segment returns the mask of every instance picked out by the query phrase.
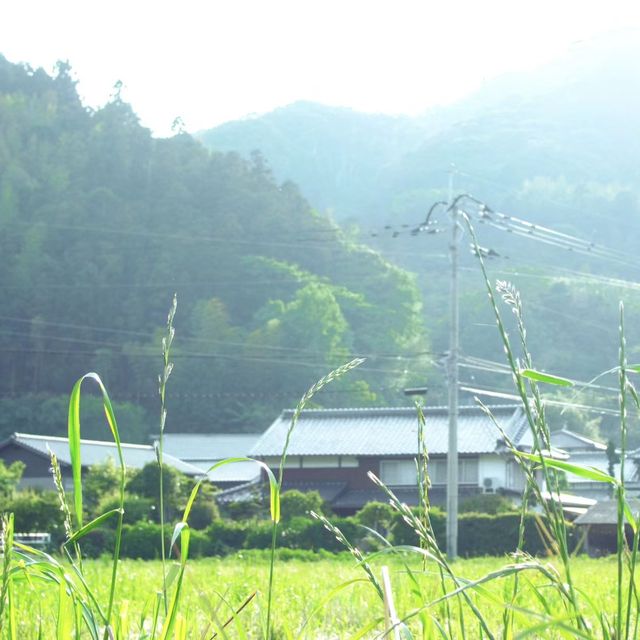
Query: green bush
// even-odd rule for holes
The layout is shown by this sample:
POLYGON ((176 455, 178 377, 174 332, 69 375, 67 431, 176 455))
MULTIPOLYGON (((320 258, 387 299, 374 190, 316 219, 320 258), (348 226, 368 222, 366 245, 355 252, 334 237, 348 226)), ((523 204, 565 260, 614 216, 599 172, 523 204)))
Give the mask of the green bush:
POLYGON ((190 526, 194 529, 205 529, 219 518, 219 512, 217 506, 213 500, 204 501, 201 497, 192 506, 188 520, 190 526))
POLYGON ((355 518, 359 524, 370 528, 387 537, 395 512, 390 504, 376 501, 371 501, 366 504, 355 514, 355 518))
MULTIPOLYGON (((493 556, 508 554, 516 550, 520 521, 520 514, 516 512, 495 515, 475 513, 464 513, 458 517, 458 555, 468 557, 488 555, 493 556)), ((536 514, 530 513, 525 516, 525 540, 524 551, 533 555, 546 555, 547 549, 538 529, 538 522, 542 522, 536 514)), ((396 513, 392 527, 392 542, 396 545, 419 545, 418 536, 400 516, 396 513)), ((446 513, 433 508, 430 515, 435 534, 440 548, 444 548, 446 537, 446 513)), ((575 546, 574 525, 567 524, 570 546, 575 546)))
POLYGON ((271 547, 272 533, 272 522, 264 520, 266 521, 255 521, 250 524, 247 531, 245 541, 245 548, 254 549, 267 549, 271 547))
POLYGON ((235 502, 230 502, 219 506, 223 516, 235 521, 244 521, 265 515, 269 512, 265 502, 260 496, 257 496, 250 500, 246 500, 235 502))
MULTIPOLYGON (((192 480, 169 465, 163 464, 163 489, 165 508, 167 515, 167 521, 180 517, 182 509, 193 484, 192 480)), ((133 474, 127 485, 127 494, 133 494, 154 500, 155 504, 159 504, 160 492, 160 476, 159 465, 155 462, 150 462, 133 474)))
POLYGON ((513 513, 517 511, 510 499, 504 496, 497 494, 480 494, 467 498, 461 501, 459 509, 459 513, 474 513, 495 515, 501 513, 513 513))
POLYGON ((14 530, 21 533, 40 532, 47 532, 51 534, 52 542, 57 545, 63 541, 65 536, 63 513, 60 508, 60 503, 57 493, 50 491, 39 492, 33 491, 25 491, 17 493, 3 505, 5 511, 14 513, 14 530))
MULTIPOLYGON (((344 551, 346 547, 337 540, 331 531, 327 530, 322 522, 314 519, 296 518, 283 528, 279 542, 280 546, 295 549, 306 549, 315 551, 324 550, 333 552, 344 551)), ((336 517, 330 519, 331 523, 342 531, 345 536, 352 544, 357 546, 366 533, 353 517, 342 518, 336 517)))
MULTIPOLYGON (((156 559, 161 557, 161 541, 160 536, 161 528, 159 524, 146 522, 139 522, 132 525, 124 525, 121 546, 121 555, 125 557, 143 559, 156 559)), ((168 533, 168 537, 167 544, 170 542, 170 535, 169 526, 164 533, 168 533)), ((169 550, 167 546, 167 555, 169 550)))
POLYGON ((238 550, 245 547, 247 538, 252 523, 238 523, 226 520, 216 520, 204 532, 209 542, 208 553, 212 555, 224 555, 234 550, 238 550))
MULTIPOLYGON (((413 546, 418 545, 418 537, 416 533, 404 520, 398 512, 394 512, 393 518, 390 528, 390 541, 395 545, 409 545, 413 546)), ((446 514, 436 506, 430 509, 430 520, 439 545, 443 545, 446 539, 446 514)), ((419 510, 415 508, 411 510, 418 516, 419 510)))
MULTIPOLYGON (((123 522, 126 524, 133 524, 137 522, 157 522, 159 518, 158 510, 153 499, 142 497, 135 494, 125 494, 124 511, 124 518, 123 522)), ((108 511, 119 508, 120 502, 118 495, 110 495, 103 498, 100 502, 96 511, 96 515, 108 512, 108 511)), ((104 522, 104 527, 115 529, 117 523, 117 518, 113 517, 104 522)))
POLYGON ((115 530, 101 527, 92 531, 81 540, 80 544, 83 556, 92 558, 96 558, 106 554, 110 556, 113 554, 115 541, 115 530))
POLYGON ((325 503, 318 491, 302 492, 298 490, 289 490, 282 493, 281 497, 280 508, 282 516, 282 520, 285 522, 298 517, 307 517, 311 511, 318 513, 325 513, 325 503))

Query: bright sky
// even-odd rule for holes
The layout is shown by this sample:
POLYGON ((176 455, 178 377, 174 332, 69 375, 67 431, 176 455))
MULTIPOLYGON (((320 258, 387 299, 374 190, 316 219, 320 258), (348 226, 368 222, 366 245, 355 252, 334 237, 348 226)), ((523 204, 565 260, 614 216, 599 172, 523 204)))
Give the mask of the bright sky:
POLYGON ((161 136, 169 133, 173 119, 180 115, 190 132, 302 99, 374 112, 417 113, 432 105, 448 103, 478 88, 484 80, 506 72, 535 67, 562 53, 572 43, 604 31, 640 25, 640 3, 636 0, 528 0, 321 0, 186 0, 176 1, 120 0, 99 3, 92 0, 5 0, 0 19, 0 52, 13 62, 22 61, 50 70, 57 59, 69 59, 79 82, 78 88, 87 105, 98 106, 106 102, 116 81, 121 80, 125 86, 122 96, 131 103, 145 125, 161 136))

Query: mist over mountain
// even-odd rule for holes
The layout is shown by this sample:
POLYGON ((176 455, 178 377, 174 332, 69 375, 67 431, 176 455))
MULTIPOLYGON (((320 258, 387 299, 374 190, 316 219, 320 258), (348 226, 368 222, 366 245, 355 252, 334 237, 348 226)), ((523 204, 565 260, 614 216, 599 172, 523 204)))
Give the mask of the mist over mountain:
MULTIPOLYGON (((336 220, 366 225, 412 220, 425 211, 436 195, 446 191, 448 169, 452 163, 457 167, 456 190, 468 190, 498 206, 518 204, 525 208, 550 191, 592 190, 608 192, 608 199, 634 194, 640 173, 640 71, 636 62, 640 57, 640 39, 634 30, 575 44, 562 58, 534 71, 503 76, 487 82, 479 92, 450 107, 436 109, 414 118, 364 114, 345 109, 299 102, 255 118, 228 123, 198 135, 208 147, 223 151, 234 150, 246 155, 256 148, 264 154, 277 178, 294 180, 317 208, 330 211, 336 220)), ((559 194, 579 204, 578 195, 559 194)), ((565 223, 576 226, 570 218, 565 223)))
MULTIPOLYGON (((197 135, 209 148, 247 153, 260 148, 277 178, 294 180, 317 208, 328 211, 338 222, 357 228, 360 239, 415 273, 427 299, 426 322, 435 352, 448 349, 448 233, 414 239, 407 230, 421 221, 432 203, 447 197, 448 174, 454 165, 454 193, 470 192, 496 210, 600 244, 625 255, 618 261, 592 257, 484 227, 478 229, 481 244, 495 249, 501 257, 488 263, 491 277, 513 280, 524 294, 531 350, 539 367, 585 380, 615 365, 617 350, 618 301, 623 299, 631 316, 638 311, 636 282, 640 277, 635 257, 640 249, 640 52, 638 31, 625 31, 574 44, 564 56, 536 70, 510 74, 487 81, 479 91, 456 104, 428 111, 419 117, 392 117, 300 102, 254 118, 228 123, 197 135)), ((502 351, 474 260, 468 251, 468 237, 462 238, 461 349, 467 355, 500 362, 502 351)), ((470 385, 509 389, 508 376, 468 362, 461 376, 470 385)), ((616 399, 586 388, 572 402, 608 407, 616 399)), ((635 354, 637 350, 637 322, 631 322, 629 341, 635 354)), ((572 426, 585 429, 586 419, 580 419, 572 426)), ((571 422, 570 411, 557 420, 571 422)), ((447 226, 447 219, 440 220, 443 232, 447 226)))

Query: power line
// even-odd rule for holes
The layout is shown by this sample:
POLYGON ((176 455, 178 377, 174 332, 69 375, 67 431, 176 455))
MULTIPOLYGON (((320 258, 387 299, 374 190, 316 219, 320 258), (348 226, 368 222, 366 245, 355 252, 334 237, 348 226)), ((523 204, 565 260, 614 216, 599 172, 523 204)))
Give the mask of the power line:
MULTIPOLYGON (((620 411, 604 407, 599 407, 591 405, 580 404, 545 398, 544 403, 548 405, 583 410, 603 415, 620 416, 620 411)), ((462 382, 460 386, 460 390, 478 395, 511 400, 521 401, 521 396, 497 390, 471 386, 467 383, 462 382)))
MULTIPOLYGON (((83 344, 95 344, 119 349, 123 347, 135 347, 138 345, 126 345, 119 343, 107 342, 102 340, 75 338, 63 336, 55 336, 0 329, 0 334, 13 335, 48 341, 60 341, 83 344)), ((136 337, 151 338, 152 334, 124 329, 110 328, 52 322, 39 319, 40 324, 52 327, 129 335, 136 337)), ((367 353, 353 354, 353 357, 362 357, 373 360, 378 359, 396 360, 421 358, 428 356, 441 356, 441 353, 428 350, 406 354, 392 353, 367 353)), ((288 352, 311 356, 325 356, 327 352, 304 348, 261 344, 256 349, 279 352, 288 352)), ((233 347, 247 348, 247 342, 214 339, 185 336, 180 339, 192 343, 233 347)), ((32 324, 32 319, 4 316, 0 316, 0 320, 4 320, 27 324, 32 324)), ((175 356, 185 356, 178 351, 175 356)), ((150 355, 160 357, 159 353, 150 355)))

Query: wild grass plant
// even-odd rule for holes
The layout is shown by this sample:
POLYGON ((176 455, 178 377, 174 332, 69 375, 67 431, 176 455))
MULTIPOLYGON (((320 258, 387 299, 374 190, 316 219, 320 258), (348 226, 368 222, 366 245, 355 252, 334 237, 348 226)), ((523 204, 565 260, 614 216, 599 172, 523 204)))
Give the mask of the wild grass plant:
MULTIPOLYGON (((572 382, 536 370, 527 346, 523 304, 515 287, 503 281, 492 287, 478 249, 479 264, 517 392, 534 439, 530 453, 517 450, 503 431, 502 438, 519 464, 527 481, 521 508, 521 524, 516 548, 509 558, 479 574, 464 572, 464 563, 451 561, 438 545, 430 518, 428 457, 425 418, 419 405, 416 409, 419 432, 416 473, 421 505, 417 512, 406 505, 374 474, 369 475, 404 521, 418 536, 417 546, 395 546, 371 529, 367 532, 379 541, 379 550, 366 554, 325 517, 315 514, 348 551, 363 577, 337 577, 324 594, 316 594, 300 614, 300 620, 290 621, 285 611, 289 606, 279 595, 288 586, 278 581, 280 566, 276 547, 285 464, 290 439, 304 406, 325 386, 363 362, 357 358, 320 379, 301 399, 290 422, 277 474, 260 461, 268 482, 272 540, 262 574, 237 594, 221 588, 212 562, 213 575, 203 578, 199 586, 199 613, 195 615, 189 593, 196 571, 188 572, 190 537, 189 515, 205 479, 194 485, 180 521, 174 524, 168 550, 163 545, 159 576, 153 589, 145 582, 146 606, 131 614, 128 582, 135 579, 120 555, 124 509, 126 473, 118 426, 107 391, 97 373, 86 374, 75 385, 70 396, 68 425, 73 479, 73 498, 68 502, 55 456, 51 459, 54 478, 65 520, 66 539, 59 554, 51 554, 14 541, 12 515, 2 516, 2 582, 0 588, 0 638, 26 637, 21 611, 32 611, 31 637, 111 639, 260 638, 344 637, 365 638, 467 638, 506 639, 527 637, 627 639, 636 637, 640 614, 636 570, 640 533, 639 518, 631 512, 625 496, 624 461, 617 479, 592 468, 579 467, 554 457, 541 386, 570 386, 572 382), (612 485, 618 509, 617 547, 614 582, 606 597, 594 597, 577 576, 582 562, 570 550, 568 533, 559 498, 561 472, 612 485), (83 515, 80 404, 83 383, 93 382, 101 393, 107 424, 118 451, 119 479, 119 506, 86 523, 83 515), (94 565, 83 560, 82 539, 109 519, 116 518, 114 550, 107 579, 96 580, 94 565), (343 598, 366 585, 372 595, 351 618, 352 625, 320 631, 315 621, 343 598), (524 551, 525 518, 530 500, 541 506, 540 527, 548 542, 549 558, 529 557, 524 551), (512 345, 501 312, 501 303, 514 313, 518 341, 512 345), (35 590, 43 592, 37 616, 29 594, 35 590), (625 534, 625 521, 633 528, 633 539, 629 547, 625 534)), ((625 458, 628 402, 640 409, 640 398, 629 376, 640 368, 627 365, 623 309, 621 305, 618 365, 621 459, 625 458)), ((175 299, 169 314, 163 348, 163 371, 160 377, 161 418, 158 463, 162 466, 166 387, 171 371, 170 350, 174 335, 175 299)), ((248 459, 243 457, 221 461, 208 470, 248 459)), ((499 429, 489 407, 481 405, 499 429)), ((309 591, 313 573, 307 569, 309 591)), ((473 228, 467 225, 475 243, 473 228)))

